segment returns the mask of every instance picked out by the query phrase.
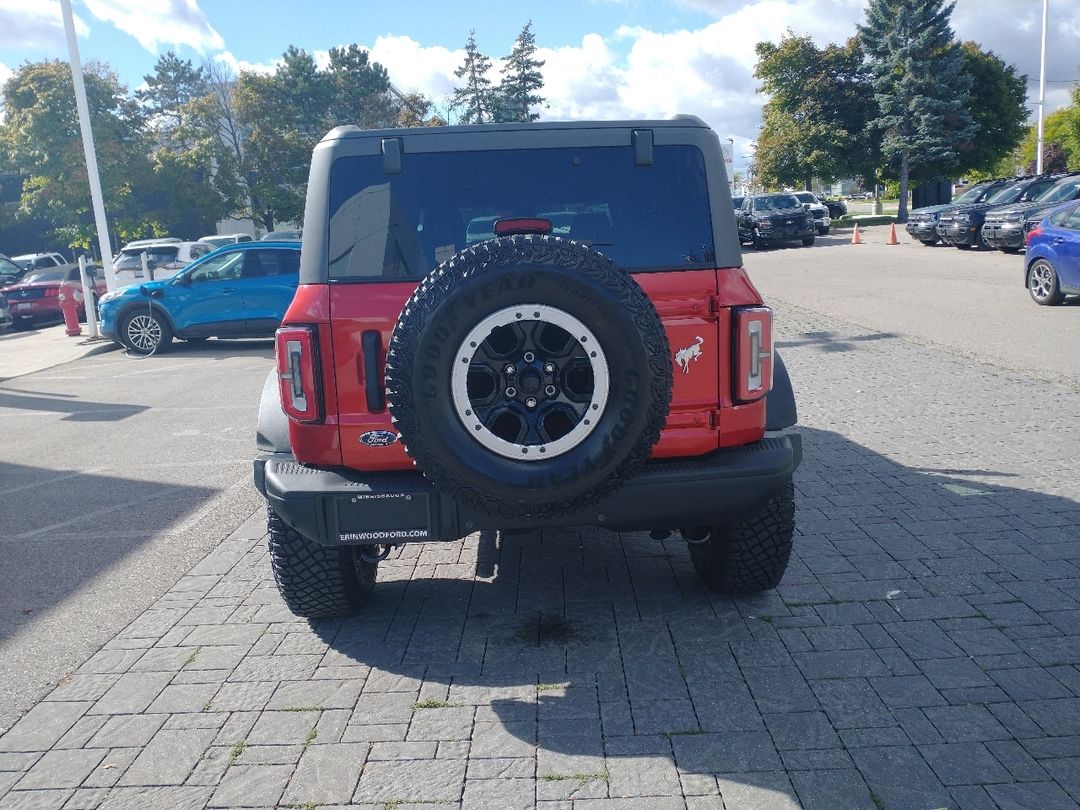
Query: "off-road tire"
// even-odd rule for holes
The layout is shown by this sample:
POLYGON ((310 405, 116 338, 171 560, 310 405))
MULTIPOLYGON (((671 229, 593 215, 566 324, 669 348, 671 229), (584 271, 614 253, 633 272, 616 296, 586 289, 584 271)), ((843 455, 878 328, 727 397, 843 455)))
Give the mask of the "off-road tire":
POLYGON ((794 527, 794 485, 789 481, 757 515, 743 523, 729 527, 714 527, 706 541, 689 545, 690 558, 696 571, 707 587, 725 592, 747 594, 772 589, 779 584, 787 567, 792 547, 794 527))
POLYGON ((406 450, 426 477, 443 493, 498 517, 541 517, 577 511, 606 497, 625 483, 646 462, 666 420, 671 397, 673 362, 664 326, 650 299, 628 273, 585 243, 546 235, 518 235, 490 240, 470 247, 436 268, 420 285, 401 312, 390 341, 385 372, 388 407, 406 450), (530 304, 559 309, 591 330, 603 351, 609 390, 605 407, 592 417, 593 427, 575 446, 553 457, 525 460, 498 454, 475 439, 455 408, 450 376, 469 331, 491 314, 530 304))
POLYGON ((802 238, 802 245, 806 247, 813 246, 815 242, 815 237, 813 236, 802 238))
POLYGON ((279 591, 287 606, 295 615, 306 618, 324 618, 357 614, 369 600, 375 585, 378 563, 371 563, 362 559, 357 548, 350 546, 331 547, 318 545, 290 527, 268 504, 267 509, 268 544, 274 578, 279 591))

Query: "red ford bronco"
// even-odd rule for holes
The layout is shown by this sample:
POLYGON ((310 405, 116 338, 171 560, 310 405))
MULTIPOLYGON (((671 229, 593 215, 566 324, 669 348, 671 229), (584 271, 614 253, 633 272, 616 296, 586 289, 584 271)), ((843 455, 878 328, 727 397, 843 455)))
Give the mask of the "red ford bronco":
POLYGON ((544 123, 372 131, 340 126, 314 149, 307 196, 300 286, 276 338, 277 367, 263 389, 254 480, 268 502, 269 545, 277 586, 292 612, 309 618, 358 612, 372 592, 379 562, 394 544, 458 539, 478 530, 590 525, 621 531, 682 532, 697 572, 708 585, 743 593, 773 588, 786 570, 794 531, 793 472, 801 458, 795 403, 787 372, 772 346, 772 314, 744 271, 718 137, 695 116, 668 121, 544 123))

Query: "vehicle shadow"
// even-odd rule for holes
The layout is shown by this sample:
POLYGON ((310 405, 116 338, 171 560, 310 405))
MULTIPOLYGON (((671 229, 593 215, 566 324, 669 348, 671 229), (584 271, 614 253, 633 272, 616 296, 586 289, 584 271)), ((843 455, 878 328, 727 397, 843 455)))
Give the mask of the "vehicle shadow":
POLYGON ((193 507, 215 494, 215 488, 127 479, 115 476, 0 462, 0 642, 37 620, 124 557, 135 552, 147 539, 180 521, 193 507))
POLYGON ((854 344, 858 343, 899 338, 899 334, 888 332, 876 332, 841 338, 831 331, 802 332, 796 340, 777 341, 775 345, 777 349, 810 346, 817 347, 826 352, 837 352, 852 351, 859 348, 854 344))
MULTIPOLYGON (((373 602, 357 619, 314 621, 310 627, 330 648, 323 665, 368 666, 368 719, 361 704, 352 717, 356 740, 388 720, 389 692, 414 692, 399 722, 460 724, 474 757, 537 757, 537 799, 567 800, 635 795, 643 780, 676 794, 696 777, 719 778, 722 794, 762 806, 955 806, 954 800, 907 736, 908 702, 894 690, 918 679, 942 706, 946 701, 923 676, 918 652, 907 656, 887 629, 947 606, 952 622, 912 621, 911 631, 936 632, 933 672, 960 672, 992 686, 965 645, 999 638, 1007 646, 994 604, 1032 613, 1080 607, 1080 558, 1074 546, 1080 502, 987 481, 999 473, 957 470, 959 477, 905 467, 834 432, 804 428, 805 459, 797 474, 797 538, 788 572, 777 590, 742 599, 706 591, 695 575, 682 540, 653 541, 646 533, 615 534, 591 528, 473 536, 458 544, 403 546, 383 562, 373 602), (902 780, 882 744, 915 764, 902 780)), ((1062 628, 1045 621, 1030 652, 1041 664, 1080 665, 1080 644, 1062 628)), ((1006 700, 998 690, 966 693, 965 705, 1006 700)))
POLYGON ((241 356, 263 357, 269 359, 274 358, 274 338, 212 338, 207 340, 193 341, 176 340, 162 356, 179 356, 206 357, 217 359, 241 356))
POLYGON ((65 395, 33 394, 9 388, 0 388, 0 410, 4 409, 68 414, 61 421, 98 422, 116 422, 146 411, 148 406, 140 405, 96 402, 84 400, 65 395))

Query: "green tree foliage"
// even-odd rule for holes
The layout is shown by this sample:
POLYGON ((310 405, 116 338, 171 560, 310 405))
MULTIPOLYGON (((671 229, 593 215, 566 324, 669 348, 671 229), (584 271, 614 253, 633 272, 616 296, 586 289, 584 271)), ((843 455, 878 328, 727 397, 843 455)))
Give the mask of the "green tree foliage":
POLYGON ((881 136, 882 153, 890 168, 897 172, 900 186, 899 221, 906 221, 908 208, 907 194, 911 178, 934 175, 958 167, 961 157, 958 146, 974 137, 976 128, 965 105, 972 79, 964 72, 964 53, 955 41, 949 22, 954 5, 937 0, 868 0, 866 20, 858 29, 873 80, 874 95, 881 112, 871 125, 881 136))
MULTIPOLYGON (((22 64, 3 86, 5 120, 0 129, 0 143, 7 168, 23 177, 18 216, 51 223, 53 235, 70 245, 88 246, 94 234, 91 200, 70 66, 65 62, 55 60, 22 64)), ((154 213, 148 204, 158 184, 149 159, 150 141, 140 106, 114 74, 103 65, 91 62, 85 66, 84 78, 102 185, 112 224, 122 238, 154 228, 154 213)))
POLYGON ((990 171, 1020 143, 1026 133, 1026 75, 1017 74, 1015 67, 1008 64, 991 52, 981 50, 976 42, 963 42, 964 71, 971 79, 971 90, 965 105, 976 128, 976 136, 959 146, 962 174, 990 171))
POLYGON ((470 30, 467 42, 464 62, 455 72, 456 77, 465 81, 462 87, 455 87, 452 106, 461 110, 459 121, 463 124, 481 124, 493 120, 496 103, 495 92, 487 75, 492 65, 490 58, 480 52, 476 44, 474 30, 470 30))
POLYGON ((760 90, 771 97, 763 109, 763 127, 758 139, 756 157, 759 176, 769 186, 809 186, 813 177, 828 181, 869 173, 878 161, 875 138, 871 137, 866 124, 878 113, 872 102, 868 76, 863 68, 863 54, 858 38, 853 38, 843 45, 830 45, 823 49, 817 48, 809 36, 799 36, 789 30, 778 45, 768 42, 756 45, 758 60, 754 75, 762 82, 760 90))
POLYGON ((495 114, 495 121, 526 122, 538 120, 540 115, 534 108, 543 105, 544 99, 539 93, 544 83, 541 69, 545 62, 536 58, 535 36, 531 29, 532 24, 530 20, 522 29, 510 54, 502 60, 501 74, 502 78, 496 92, 497 103, 495 114))
POLYGON ((368 52, 356 45, 350 45, 342 48, 332 48, 329 53, 330 61, 328 72, 333 90, 329 113, 331 125, 354 124, 366 129, 395 127, 400 106, 391 95, 389 75, 384 66, 370 60, 368 52))
POLYGON ((153 129, 162 145, 172 148, 183 148, 186 144, 174 142, 177 131, 182 129, 185 122, 185 108, 192 100, 204 96, 209 90, 204 68, 193 66, 191 60, 182 60, 171 50, 160 57, 154 67, 154 72, 144 76, 145 87, 136 92, 136 98, 142 105, 149 124, 153 129))

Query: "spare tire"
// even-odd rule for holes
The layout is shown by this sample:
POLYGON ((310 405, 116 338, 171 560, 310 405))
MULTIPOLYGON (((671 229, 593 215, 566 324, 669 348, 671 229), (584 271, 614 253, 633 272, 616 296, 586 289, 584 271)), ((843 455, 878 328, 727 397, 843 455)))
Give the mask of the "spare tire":
POLYGON ((598 501, 622 485, 648 457, 665 422, 671 398, 672 369, 666 331, 651 301, 628 273, 586 244, 545 235, 502 237, 473 246, 438 266, 420 285, 399 316, 388 349, 386 380, 389 410, 406 450, 438 490, 493 515, 519 517, 571 512, 598 501))

